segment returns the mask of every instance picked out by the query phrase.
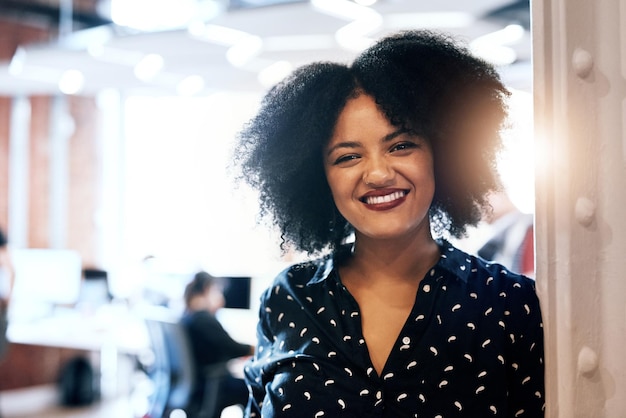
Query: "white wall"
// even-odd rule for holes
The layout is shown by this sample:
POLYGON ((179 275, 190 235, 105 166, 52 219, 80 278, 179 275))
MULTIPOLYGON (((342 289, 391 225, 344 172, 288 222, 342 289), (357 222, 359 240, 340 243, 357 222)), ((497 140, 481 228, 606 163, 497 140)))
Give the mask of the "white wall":
POLYGON ((624 277, 626 265, 626 219, 623 214, 626 203, 626 129, 626 53, 626 1, 537 0, 532 3, 533 23, 535 119, 537 143, 536 184, 536 273, 545 319, 548 404, 546 417, 626 417, 626 412, 626 281, 624 277))

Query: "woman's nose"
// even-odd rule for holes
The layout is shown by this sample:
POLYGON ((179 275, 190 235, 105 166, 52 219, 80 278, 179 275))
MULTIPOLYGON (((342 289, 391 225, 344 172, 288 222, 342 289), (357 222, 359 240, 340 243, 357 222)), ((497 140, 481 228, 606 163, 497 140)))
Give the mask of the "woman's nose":
POLYGON ((363 179, 364 183, 371 187, 383 187, 388 186, 394 181, 395 172, 393 169, 384 158, 377 158, 369 161, 365 168, 363 175, 363 179))

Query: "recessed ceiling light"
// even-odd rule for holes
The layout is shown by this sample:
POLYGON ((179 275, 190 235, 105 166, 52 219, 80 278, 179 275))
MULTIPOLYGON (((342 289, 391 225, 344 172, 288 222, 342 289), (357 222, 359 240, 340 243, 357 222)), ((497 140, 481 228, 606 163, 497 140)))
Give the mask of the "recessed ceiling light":
POLYGON ((80 71, 73 69, 64 72, 59 80, 58 85, 60 91, 65 94, 72 95, 81 92, 83 88, 85 83, 85 79, 83 74, 80 71))
POLYGON ((384 16, 385 26, 390 29, 409 29, 413 28, 418 29, 457 28, 462 28, 475 24, 475 19, 470 13, 462 12, 425 12, 421 13, 389 13, 384 16))
POLYGON ((184 78, 177 86, 177 91, 179 95, 184 96, 192 96, 200 92, 205 86, 205 80, 201 76, 197 75, 192 75, 184 78))
POLYGON ((376 1, 378 0, 354 0, 354 2, 360 5, 365 6, 371 6, 378 2, 376 1))
POLYGON ((164 61, 163 57, 157 54, 147 54, 135 65, 134 69, 134 73, 137 78, 142 81, 148 81, 155 77, 162 69, 164 65, 164 61))
POLYGON ((227 60, 234 66, 239 68, 244 66, 260 53, 263 46, 263 42, 261 38, 257 36, 249 35, 240 40, 234 45, 227 50, 226 55, 227 60))
POLYGON ((258 79, 262 86, 267 88, 271 87, 283 79, 292 72, 293 66, 290 62, 282 60, 274 63, 265 68, 258 73, 258 79))
POLYGON ((18 46, 11 60, 9 65, 8 70, 11 75, 19 75, 23 71, 26 59, 27 51, 22 47, 18 46))

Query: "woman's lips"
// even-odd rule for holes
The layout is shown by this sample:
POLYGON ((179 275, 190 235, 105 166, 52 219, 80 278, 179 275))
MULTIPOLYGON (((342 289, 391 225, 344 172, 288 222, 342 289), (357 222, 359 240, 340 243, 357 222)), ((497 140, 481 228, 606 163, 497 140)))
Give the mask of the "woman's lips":
POLYGON ((371 192, 362 197, 361 201, 366 204, 368 208, 375 210, 387 210, 396 207, 404 201, 408 191, 402 190, 394 190, 392 191, 379 191, 371 192))

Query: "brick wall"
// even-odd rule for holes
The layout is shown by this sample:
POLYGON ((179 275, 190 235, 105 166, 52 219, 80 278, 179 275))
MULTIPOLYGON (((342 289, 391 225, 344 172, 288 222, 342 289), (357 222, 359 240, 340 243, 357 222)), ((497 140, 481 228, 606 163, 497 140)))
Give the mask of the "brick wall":
POLYGON ((30 97, 31 110, 29 166, 29 183, 28 200, 29 204, 28 229, 27 246, 34 248, 48 248, 50 243, 48 235, 49 230, 48 215, 50 204, 50 184, 49 180, 50 160, 49 133, 49 120, 50 98, 46 97, 30 97))
POLYGON ((97 222, 97 213, 101 203, 101 191, 102 157, 99 148, 99 113, 93 98, 85 97, 70 97, 69 109, 75 124, 75 131, 70 141, 69 176, 68 229, 67 242, 68 248, 79 250, 85 266, 102 268, 98 255, 98 244, 100 240, 100 228, 97 222))
MULTIPOLYGON (((74 130, 69 142, 68 169, 69 173, 67 186, 68 194, 66 221, 67 227, 65 244, 66 248, 79 251, 86 265, 98 267, 97 250, 98 234, 95 219, 99 203, 101 166, 98 142, 98 110, 93 97, 64 97, 67 102, 67 107, 74 124, 74 130)), ((51 123, 51 111, 54 98, 45 96, 28 97, 31 109, 30 135, 29 139, 28 208, 26 246, 32 248, 49 248, 51 244, 50 205, 51 123)), ((10 120, 12 98, 0 97, 0 226, 6 228, 9 220, 8 192, 9 184, 10 120)), ((18 44, 45 39, 46 35, 42 28, 35 28, 0 21, 0 59, 9 59, 18 44)))
MULTIPOLYGON (((0 19, 0 60, 10 60, 19 45, 24 44, 38 42, 43 42, 49 39, 51 35, 51 31, 45 28, 8 21, 0 19)), ((6 228, 8 221, 8 177, 9 163, 8 159, 10 131, 11 98, 5 97, 0 97, 0 205, 0 226, 6 228)))
MULTIPOLYGON (((67 108, 75 126, 68 145, 68 157, 67 212, 64 216, 67 226, 65 237, 66 248, 76 250, 81 254, 85 266, 99 267, 97 256, 98 230, 95 220, 99 203, 101 166, 98 142, 98 110, 93 97, 64 97, 67 102, 67 108)), ((47 248, 51 246, 50 197, 51 134, 53 97, 39 96, 28 98, 31 109, 31 115, 29 143, 28 206, 26 246, 32 248, 47 248)), ((0 364, 0 390, 50 383, 56 380, 61 365, 69 356, 75 354, 73 350, 12 344, 7 355, 0 364)), ((0 97, 0 227, 6 228, 9 221, 9 164, 12 97, 0 97)), ((0 60, 10 59, 19 44, 44 41, 54 34, 53 29, 0 21, 0 60)), ((12 233, 8 230, 9 239, 12 233)))

